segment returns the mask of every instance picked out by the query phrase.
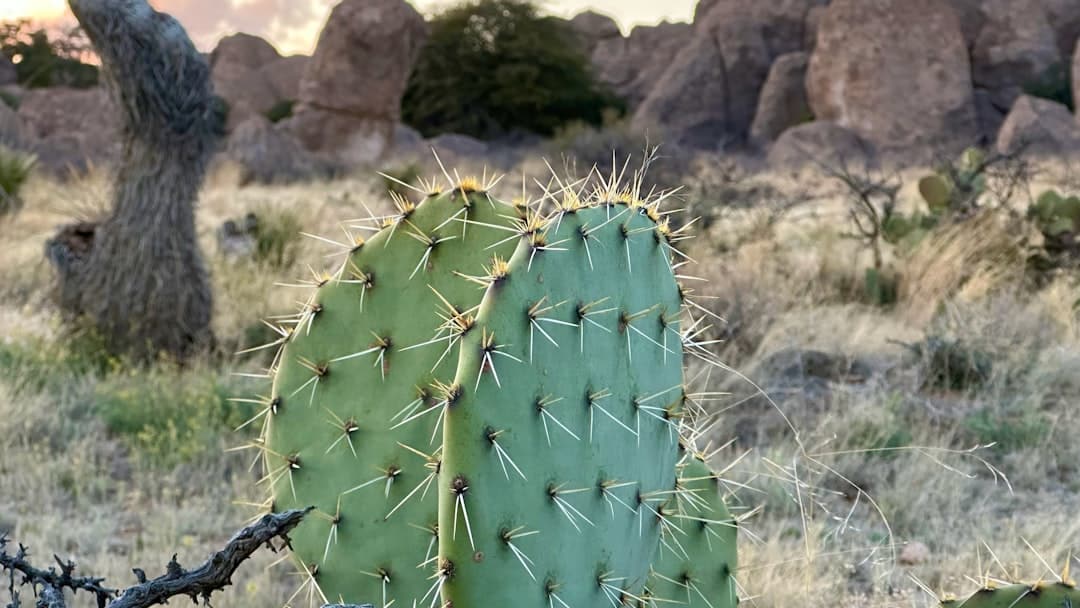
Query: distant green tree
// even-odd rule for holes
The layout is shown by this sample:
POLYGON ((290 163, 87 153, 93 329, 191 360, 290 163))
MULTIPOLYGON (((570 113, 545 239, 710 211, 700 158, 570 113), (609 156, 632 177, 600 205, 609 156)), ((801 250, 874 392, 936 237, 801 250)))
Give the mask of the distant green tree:
POLYGON ((594 79, 582 43, 566 21, 542 15, 533 3, 527 0, 472 0, 451 8, 431 19, 430 37, 413 72, 402 105, 404 121, 428 136, 451 132, 486 138, 520 130, 551 136, 560 126, 573 121, 601 124, 606 110, 624 111, 625 104, 594 79))
POLYGON ((63 85, 81 88, 95 86, 98 82, 98 66, 86 62, 92 55, 90 44, 80 29, 76 28, 52 35, 44 28, 35 28, 28 19, 0 23, 0 52, 15 64, 18 83, 31 88, 63 85))

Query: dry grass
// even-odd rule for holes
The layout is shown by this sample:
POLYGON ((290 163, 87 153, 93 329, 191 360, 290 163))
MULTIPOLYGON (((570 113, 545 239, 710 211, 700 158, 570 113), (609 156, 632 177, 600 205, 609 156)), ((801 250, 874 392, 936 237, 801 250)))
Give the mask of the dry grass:
MULTIPOLYGON (((910 256, 889 256, 907 279, 900 304, 891 309, 861 304, 863 270, 871 258, 852 240, 844 237, 843 205, 837 191, 815 174, 754 176, 754 191, 770 200, 717 210, 710 227, 691 249, 705 283, 694 285, 701 302, 727 320, 713 328, 721 358, 765 388, 772 399, 763 398, 746 378, 696 364, 691 369, 696 386, 733 393, 707 404, 720 414, 714 445, 737 439, 713 459, 721 467, 748 452, 726 475, 734 507, 745 516, 738 577, 749 606, 926 606, 934 600, 919 587, 964 592, 982 577, 1052 577, 1027 543, 1057 568, 1080 549, 1080 526, 1074 506, 1080 498, 1080 423, 1073 412, 1080 397, 1080 287, 1075 277, 1059 279, 1035 294, 1019 288, 1021 272, 1009 234, 988 219, 963 225, 910 256), (994 369, 980 386, 958 391, 926 386, 928 361, 911 350, 930 335, 952 338, 990 357, 994 369), (766 363, 784 349, 815 349, 868 366, 870 373, 858 383, 819 377, 777 375, 766 363), (896 561, 905 542, 928 544, 930 559, 915 566, 896 561)), ((97 176, 65 185, 37 179, 27 186, 25 210, 0 224, 5 260, 0 273, 0 484, 0 525, 45 556, 49 550, 77 558, 84 569, 121 584, 131 581, 130 566, 156 571, 177 550, 182 563, 194 563, 221 544, 252 512, 239 502, 259 495, 246 455, 223 451, 244 439, 230 432, 232 411, 208 425, 184 427, 184 405, 204 413, 220 406, 220 390, 248 390, 228 373, 260 366, 259 358, 233 359, 217 354, 187 370, 136 371, 64 342, 48 300, 49 270, 41 258, 42 243, 60 222, 99 209, 107 185, 97 176), (109 404, 151 417, 144 430, 119 428, 100 412, 109 404), (152 416, 161 411, 180 417, 158 425, 152 416)), ((267 188, 238 188, 225 172, 215 176, 199 208, 199 234, 214 276, 216 334, 228 349, 252 344, 260 317, 292 309, 300 292, 273 284, 294 281, 332 264, 333 247, 305 238, 289 268, 221 256, 215 234, 222 221, 251 212, 296 214, 305 232, 344 237, 339 222, 388 210, 378 178, 267 188)), ((299 582, 267 554, 243 568, 233 590, 215 599, 217 607, 282 605, 299 582)), ((521 183, 508 178, 499 188, 513 197, 521 183)), ((709 203, 709 189, 694 193, 709 203)))

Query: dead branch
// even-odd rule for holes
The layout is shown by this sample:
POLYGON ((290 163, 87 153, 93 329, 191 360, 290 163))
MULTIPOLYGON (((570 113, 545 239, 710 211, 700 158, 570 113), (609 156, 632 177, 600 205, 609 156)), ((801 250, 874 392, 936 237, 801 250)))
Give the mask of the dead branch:
POLYGON ((58 565, 45 570, 33 567, 28 561, 29 550, 22 544, 14 555, 8 554, 5 549, 9 539, 0 535, 0 570, 8 571, 12 602, 7 608, 20 608, 17 586, 30 585, 38 596, 36 608, 66 608, 62 590, 83 591, 95 594, 99 608, 143 608, 166 603, 171 597, 186 596, 197 602, 200 598, 208 605, 212 593, 222 590, 231 584, 233 575, 242 563, 263 546, 275 552, 290 546, 289 534, 312 508, 265 515, 259 521, 244 528, 235 534, 223 549, 215 553, 204 563, 193 570, 187 571, 178 563, 175 554, 166 567, 166 574, 149 581, 141 569, 133 569, 139 584, 128 588, 117 597, 118 591, 102 586, 104 578, 74 577, 75 563, 55 558, 58 565), (282 540, 281 546, 274 546, 274 539, 282 540))

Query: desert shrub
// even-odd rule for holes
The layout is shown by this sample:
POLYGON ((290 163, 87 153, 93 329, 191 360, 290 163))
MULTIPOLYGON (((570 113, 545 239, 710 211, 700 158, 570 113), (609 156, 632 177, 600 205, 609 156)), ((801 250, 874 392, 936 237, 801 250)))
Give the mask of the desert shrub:
POLYGON ((0 144, 0 217, 18 210, 22 205, 20 191, 30 176, 37 161, 34 155, 18 152, 0 144))
POLYGON ((257 226, 255 230, 256 244, 254 255, 255 261, 280 269, 292 266, 296 260, 300 250, 302 236, 300 232, 303 226, 298 215, 291 210, 267 207, 256 212, 257 226))
POLYGON ((976 441, 981 444, 994 444, 994 449, 1000 453, 1008 453, 1031 447, 1038 447, 1050 434, 1053 425, 1042 413, 1027 404, 1022 405, 992 406, 983 407, 966 416, 963 422, 964 430, 976 441))
POLYGON ((581 43, 567 22, 542 15, 534 4, 526 0, 472 0, 447 9, 430 20, 430 36, 413 71, 402 104, 403 120, 426 136, 448 133, 460 133, 484 139, 520 130, 550 136, 562 125, 575 120, 600 125, 605 110, 611 108, 621 111, 625 105, 594 79, 581 43))
POLYGON ((1048 67, 1040 77, 1025 85, 1023 89, 1026 94, 1056 102, 1065 105, 1071 110, 1075 110, 1071 78, 1071 69, 1060 61, 1048 67))
POLYGON ((214 454, 221 446, 224 437, 255 413, 255 409, 229 399, 241 392, 239 386, 226 384, 214 371, 203 369, 182 370, 177 366, 165 363, 152 368, 133 368, 127 372, 111 375, 97 384, 94 391, 94 411, 104 422, 109 432, 120 438, 149 465, 168 467, 185 462, 190 462, 205 454, 214 454))
POLYGON ((69 334, 64 340, 34 340, 23 342, 12 340, 0 340, 0 375, 6 379, 14 394, 19 395, 61 390, 75 378, 104 375, 123 368, 123 361, 108 354, 100 337, 89 331, 69 334))
POLYGON ((286 119, 292 116, 296 101, 294 100, 283 100, 276 103, 267 111, 265 115, 268 120, 273 123, 276 123, 286 119))
POLYGON ((82 30, 78 28, 63 32, 50 34, 45 28, 35 29, 27 19, 0 23, 0 52, 15 63, 18 83, 29 88, 57 86, 61 85, 82 88, 97 86, 99 79, 99 70, 97 66, 83 61, 91 54, 90 44, 82 30))

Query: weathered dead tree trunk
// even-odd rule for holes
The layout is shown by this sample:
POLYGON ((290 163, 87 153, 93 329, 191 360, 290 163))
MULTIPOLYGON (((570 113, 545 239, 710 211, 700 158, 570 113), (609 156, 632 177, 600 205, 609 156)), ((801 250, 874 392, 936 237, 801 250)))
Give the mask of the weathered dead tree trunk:
POLYGON ((105 80, 121 111, 124 155, 116 170, 112 210, 97 223, 83 223, 65 227, 47 245, 47 255, 59 272, 59 304, 70 316, 90 321, 112 350, 146 360, 163 352, 182 359, 209 342, 212 301, 208 275, 195 238, 194 207, 214 144, 215 109, 208 66, 176 19, 152 9, 145 0, 69 0, 70 6, 99 54, 105 80))

